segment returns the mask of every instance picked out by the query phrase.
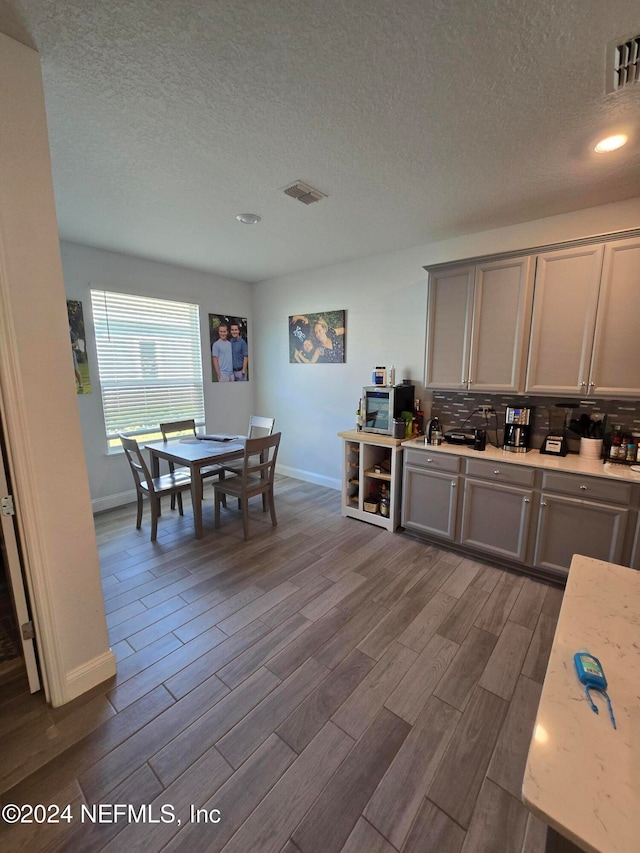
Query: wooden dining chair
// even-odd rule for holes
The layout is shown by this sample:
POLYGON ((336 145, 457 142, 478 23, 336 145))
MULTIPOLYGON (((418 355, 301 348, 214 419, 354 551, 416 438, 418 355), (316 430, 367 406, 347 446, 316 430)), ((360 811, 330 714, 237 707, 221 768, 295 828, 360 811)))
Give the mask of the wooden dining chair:
MULTIPOLYGON (((159 426, 164 441, 167 441, 169 437, 183 435, 192 436, 196 436, 196 427, 194 418, 177 421, 162 423, 159 426)), ((204 467, 201 471, 201 475, 203 482, 207 478, 215 476, 219 477, 223 476, 222 465, 211 465, 204 467)), ((181 470, 189 473, 187 468, 180 469, 176 469, 175 463, 168 461, 169 471, 172 473, 177 470, 181 470)), ((171 499, 171 509, 175 509, 176 495, 174 494, 171 499)))
MULTIPOLYGON (((251 415, 249 420, 249 424, 247 434, 247 439, 259 438, 272 435, 275 424, 275 418, 251 415)), ((222 464, 223 472, 220 478, 224 479, 226 472, 237 475, 241 473, 243 468, 242 462, 222 464)), ((266 494, 263 494, 263 511, 267 510, 267 499, 266 494)), ((241 508, 241 502, 238 500, 238 507, 241 508)))
POLYGON ((136 529, 141 529, 143 510, 143 499, 145 495, 149 500, 151 512, 151 542, 155 541, 157 537, 157 523, 161 512, 160 505, 160 500, 163 496, 170 495, 177 500, 179 514, 183 516, 182 492, 191 488, 191 478, 187 469, 178 469, 154 479, 151 474, 136 440, 121 434, 119 436, 132 472, 136 486, 137 500, 137 514, 136 529))
POLYGON ((220 508, 224 495, 230 495, 236 497, 242 510, 243 520, 244 539, 249 540, 249 499, 256 495, 263 495, 263 513, 269 507, 272 525, 277 525, 274 497, 275 466, 281 437, 281 432, 266 437, 246 439, 244 460, 240 472, 231 477, 227 476, 214 484, 215 524, 216 529, 220 526, 220 508))

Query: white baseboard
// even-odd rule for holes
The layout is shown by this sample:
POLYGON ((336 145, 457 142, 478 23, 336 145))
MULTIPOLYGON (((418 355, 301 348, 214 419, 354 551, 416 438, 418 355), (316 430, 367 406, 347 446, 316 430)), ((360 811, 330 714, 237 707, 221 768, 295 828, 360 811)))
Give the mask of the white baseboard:
POLYGON ((92 511, 94 515, 100 512, 137 502, 137 497, 135 489, 92 500, 92 511))
POLYGON ((106 680, 116 675, 117 666, 115 656, 110 648, 108 651, 68 673, 66 677, 66 695, 63 700, 69 702, 106 680))
POLYGON ((310 471, 306 471, 286 466, 277 465, 277 473, 307 482, 327 487, 335 490, 340 491, 342 487, 340 480, 334 478, 330 478, 310 471))

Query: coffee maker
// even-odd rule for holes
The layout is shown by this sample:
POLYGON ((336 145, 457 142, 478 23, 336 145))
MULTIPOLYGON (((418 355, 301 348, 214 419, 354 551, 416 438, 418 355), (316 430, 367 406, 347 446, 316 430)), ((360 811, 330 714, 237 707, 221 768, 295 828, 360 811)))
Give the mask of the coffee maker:
POLYGON ((532 416, 533 410, 528 407, 506 407, 503 446, 504 451, 519 452, 527 452, 529 445, 530 436, 532 429, 532 416))
POLYGON ((442 442, 443 434, 439 419, 436 416, 428 421, 425 430, 425 443, 432 445, 440 445, 442 442))

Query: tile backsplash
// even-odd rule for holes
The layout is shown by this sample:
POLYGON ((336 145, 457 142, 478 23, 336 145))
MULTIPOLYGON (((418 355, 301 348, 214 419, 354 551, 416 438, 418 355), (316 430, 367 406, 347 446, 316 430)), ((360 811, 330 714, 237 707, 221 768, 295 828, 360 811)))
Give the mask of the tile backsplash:
MULTIPOLYGON (((565 411, 556 404, 569 402, 569 398, 545 397, 499 394, 478 394, 443 392, 432 392, 431 417, 438 417, 446 429, 464 426, 471 428, 486 426, 484 416, 473 412, 481 405, 494 407, 497 417, 490 415, 488 419, 488 438, 493 444, 501 445, 504 425, 505 411, 506 406, 525 406, 534 408, 531 448, 539 448, 545 436, 549 431, 549 417, 551 416, 554 430, 562 421, 565 411), (497 439, 495 430, 497 420, 497 439)), ((611 430, 612 424, 620 424, 625 432, 640 432, 640 400, 605 400, 572 398, 572 404, 578 407, 571 412, 571 419, 578 419, 582 412, 591 417, 598 415, 607 416, 607 431, 611 430)), ((569 449, 578 451, 579 441, 577 437, 569 442, 569 449)))

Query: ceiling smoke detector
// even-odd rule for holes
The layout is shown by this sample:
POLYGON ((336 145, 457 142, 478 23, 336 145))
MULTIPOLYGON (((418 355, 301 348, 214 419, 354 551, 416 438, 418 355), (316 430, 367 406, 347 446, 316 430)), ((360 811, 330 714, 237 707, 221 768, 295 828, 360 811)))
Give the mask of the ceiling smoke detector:
POLYGON ((300 181, 296 182, 284 188, 283 192, 287 195, 305 204, 311 204, 327 197, 327 195, 300 181))
POLYGON ((633 36, 610 43, 607 48, 607 92, 616 92, 640 81, 640 33, 633 36))

